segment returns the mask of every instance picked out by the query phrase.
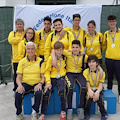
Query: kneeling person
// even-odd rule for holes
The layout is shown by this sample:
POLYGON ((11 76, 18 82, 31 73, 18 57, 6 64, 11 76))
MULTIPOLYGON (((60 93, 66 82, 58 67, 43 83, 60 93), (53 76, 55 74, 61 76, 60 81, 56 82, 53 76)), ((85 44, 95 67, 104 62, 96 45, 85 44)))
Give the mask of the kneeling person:
POLYGON ((86 78, 87 84, 88 94, 87 103, 85 109, 85 120, 89 120, 90 115, 89 115, 90 113, 91 105, 93 101, 96 102, 97 102, 97 103, 100 108, 101 116, 101 120, 106 120, 107 118, 107 113, 104 107, 103 102, 103 97, 102 99, 103 91, 103 85, 105 77, 105 73, 103 73, 103 77, 100 79, 99 80, 99 75, 100 71, 97 69, 98 63, 99 65, 99 61, 97 57, 98 56, 93 55, 89 55, 88 58, 88 60, 87 60, 89 68, 85 69, 83 73, 84 77, 86 78))
POLYGON ((37 120, 37 114, 39 111, 40 102, 42 98, 42 84, 44 84, 44 76, 42 70, 43 72, 44 67, 42 59, 38 57, 37 58, 35 54, 36 48, 36 44, 32 42, 28 42, 26 45, 26 51, 28 55, 19 62, 17 72, 17 81, 18 87, 16 91, 15 100, 15 106, 17 110, 16 113, 16 120, 21 120, 23 119, 22 110, 22 99, 25 93, 29 93, 30 91, 34 91, 35 98, 35 102, 33 106, 32 105, 33 111, 31 117, 32 120, 37 120))
POLYGON ((56 42, 55 42, 54 46, 55 58, 53 58, 53 56, 50 56, 47 61, 45 72, 46 83, 45 90, 46 90, 43 99, 41 114, 39 118, 39 120, 44 120, 45 116, 45 112, 47 108, 49 101, 50 96, 51 94, 52 88, 56 85, 58 86, 59 96, 60 94, 61 106, 61 111, 60 120, 66 120, 66 112, 65 114, 66 106, 65 91, 65 78, 66 72, 65 65, 66 67, 65 61, 65 57, 66 56, 62 55, 64 47, 63 43, 58 41, 56 42), (55 67, 52 66, 52 60, 53 60, 56 59, 57 61, 57 66, 55 67))

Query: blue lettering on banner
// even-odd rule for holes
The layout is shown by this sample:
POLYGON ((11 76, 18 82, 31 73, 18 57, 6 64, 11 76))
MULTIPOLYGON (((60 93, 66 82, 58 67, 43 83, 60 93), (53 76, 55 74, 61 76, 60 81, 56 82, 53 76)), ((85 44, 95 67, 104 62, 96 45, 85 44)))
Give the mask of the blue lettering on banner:
MULTIPOLYGON (((60 19, 64 18, 64 15, 63 14, 59 14, 51 13, 50 15, 46 15, 52 18, 62 18, 60 19)), ((44 18, 41 18, 42 19, 37 21, 39 22, 32 28, 36 31, 37 31, 39 26, 44 22, 44 18)), ((66 20, 73 25, 72 19, 68 16, 64 19, 66 20)))

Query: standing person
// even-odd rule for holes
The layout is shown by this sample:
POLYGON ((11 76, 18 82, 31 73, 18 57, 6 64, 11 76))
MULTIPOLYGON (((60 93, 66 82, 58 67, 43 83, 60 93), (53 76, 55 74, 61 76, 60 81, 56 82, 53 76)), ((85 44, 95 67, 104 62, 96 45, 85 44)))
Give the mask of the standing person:
POLYGON ((84 44, 84 47, 86 47, 86 53, 87 55, 94 54, 98 57, 100 65, 101 63, 102 65, 102 52, 104 45, 103 47, 104 42, 103 41, 103 37, 102 33, 97 32, 95 31, 96 25, 95 21, 94 20, 90 20, 92 21, 89 21, 87 25, 88 27, 88 34, 86 34, 83 44, 84 44))
POLYGON ((70 49, 71 49, 71 44, 74 38, 73 34, 70 32, 65 32, 64 36, 61 38, 60 35, 61 30, 62 32, 63 26, 62 19, 60 18, 58 18, 53 21, 53 22, 55 30, 56 31, 48 35, 47 40, 46 38, 45 49, 44 55, 45 57, 45 61, 47 61, 47 60, 50 55, 50 54, 54 48, 54 43, 57 41, 59 41, 63 43, 64 47, 64 49, 67 49, 65 50, 70 49))
POLYGON ((106 47, 105 58, 105 63, 107 71, 108 78, 107 87, 108 89, 112 89, 113 83, 114 73, 117 80, 118 84, 118 103, 120 103, 120 51, 119 53, 120 49, 120 32, 119 28, 116 27, 117 22, 116 18, 117 17, 113 15, 109 15, 107 18, 109 27, 111 28, 105 32, 104 35, 105 49, 106 47))
POLYGON ((66 111, 66 106, 65 91, 66 93, 65 84, 65 78, 66 72, 65 65, 66 67, 65 61, 65 57, 66 56, 62 55, 64 47, 63 43, 58 41, 56 43, 55 41, 54 48, 55 54, 55 58, 52 57, 54 56, 50 56, 47 61, 46 65, 45 74, 46 84, 45 89, 46 91, 44 96, 43 99, 41 114, 39 118, 39 120, 44 120, 45 116, 45 112, 47 108, 49 102, 52 89, 55 85, 57 85, 60 97, 61 103, 61 111, 60 120, 66 120, 66 114, 65 109, 66 111), (55 59, 57 60, 57 67, 53 67, 52 64, 52 60, 55 59))
POLYGON ((30 42, 34 42, 35 36, 35 32, 33 28, 29 27, 24 31, 24 33, 22 39, 19 43, 18 48, 18 54, 19 60, 20 60, 26 56, 26 49, 25 46, 26 48, 26 43, 32 41, 30 42))
POLYGON ((22 100, 23 96, 31 91, 34 91, 35 99, 34 105, 32 106, 33 110, 32 114, 31 115, 31 120, 37 120, 37 113, 39 112, 39 108, 42 97, 42 86, 44 83, 44 76, 43 71, 44 67, 43 63, 44 64, 42 59, 38 57, 37 58, 35 54, 36 48, 36 44, 32 42, 27 42, 26 47, 27 56, 20 60, 19 65, 18 63, 17 74, 17 85, 18 85, 15 96, 15 106, 17 110, 16 113, 16 120, 23 120, 22 109, 22 100))
POLYGON ((45 43, 48 36, 48 35, 54 31, 54 29, 51 29, 52 21, 52 19, 51 18, 47 16, 47 17, 44 18, 44 28, 40 30, 39 29, 36 33, 36 37, 35 40, 36 38, 37 48, 37 56, 39 56, 39 57, 44 59, 44 55, 45 43))
POLYGON ((11 31, 9 34, 8 38, 8 42, 12 45, 12 58, 13 72, 14 76, 13 74, 14 86, 13 91, 16 91, 17 87, 16 80, 17 75, 16 72, 19 60, 18 55, 18 46, 19 42, 23 39, 22 38, 24 31, 24 21, 22 19, 18 19, 15 21, 16 29, 15 31, 11 31))
POLYGON ((74 36, 74 40, 79 40, 81 44, 81 51, 84 51, 84 47, 83 44, 84 38, 86 34, 86 30, 80 27, 80 24, 81 18, 80 14, 73 14, 73 26, 71 28, 67 27, 63 29, 66 31, 71 31, 72 32, 74 36))
POLYGON ((88 60, 87 60, 89 68, 85 69, 83 73, 84 77, 86 78, 87 84, 87 88, 88 92, 87 101, 85 109, 85 119, 83 120, 89 120, 90 116, 90 113, 91 105, 94 100, 95 103, 96 101, 100 109, 101 115, 101 120, 106 120, 107 118, 107 113, 104 107, 103 100, 103 85, 105 77, 105 73, 103 73, 103 76, 100 80, 98 76, 99 76, 99 72, 100 72, 97 68, 98 64, 99 66, 99 61, 96 55, 92 55, 92 54, 88 56, 88 60))

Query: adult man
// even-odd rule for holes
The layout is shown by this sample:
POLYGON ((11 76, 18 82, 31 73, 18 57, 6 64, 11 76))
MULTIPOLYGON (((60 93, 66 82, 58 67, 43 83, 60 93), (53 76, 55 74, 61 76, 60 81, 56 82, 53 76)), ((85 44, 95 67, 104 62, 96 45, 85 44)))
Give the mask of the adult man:
POLYGON ((117 51, 120 51, 120 31, 116 26, 117 22, 116 20, 116 16, 112 15, 109 15, 107 18, 109 27, 111 28, 104 33, 104 34, 105 50, 106 48, 105 59, 106 57, 105 62, 107 70, 108 80, 107 87, 108 89, 112 89, 113 83, 113 81, 114 73, 118 82, 118 90, 119 98, 118 96, 119 101, 118 101, 120 104, 120 52, 117 51))
POLYGON ((79 26, 81 19, 81 18, 80 14, 73 14, 73 25, 70 29, 69 27, 63 29, 66 31, 71 31, 74 35, 74 40, 79 40, 81 44, 81 51, 84 51, 83 42, 84 38, 86 34, 86 30, 82 28, 79 26))
POLYGON ((24 31, 24 21, 21 19, 17 19, 15 22, 16 26, 16 30, 15 31, 11 31, 9 34, 8 38, 8 42, 12 45, 12 60, 14 75, 14 86, 13 91, 16 91, 17 87, 16 80, 17 75, 16 72, 19 60, 18 57, 18 46, 19 42, 23 39, 22 38, 24 31))
POLYGON ((36 44, 32 42, 28 42, 26 45, 26 51, 28 55, 26 57, 21 60, 20 60, 17 71, 17 81, 18 87, 16 91, 15 100, 15 106, 17 110, 16 113, 16 120, 21 120, 23 119, 22 110, 21 103, 22 105, 22 99, 25 93, 27 93, 31 91, 34 91, 35 97, 35 102, 33 106, 32 107, 34 111, 32 112, 31 116, 32 120, 37 120, 37 114, 39 111, 40 102, 42 97, 42 84, 44 84, 44 78, 43 71, 44 67, 43 67, 44 65, 42 64, 44 64, 42 59, 38 57, 37 58, 35 54, 36 48, 36 44))
POLYGON ((64 47, 64 49, 67 49, 65 50, 70 49, 71 49, 71 44, 74 39, 74 38, 73 34, 69 31, 70 32, 65 32, 64 36, 62 37, 60 37, 60 32, 62 31, 63 27, 62 19, 58 18, 54 20, 53 23, 54 24, 55 32, 52 33, 48 35, 47 39, 46 40, 45 47, 45 51, 44 55, 45 57, 45 61, 47 61, 48 57, 49 57, 51 52, 54 47, 54 43, 57 41, 59 41, 63 43, 64 47))

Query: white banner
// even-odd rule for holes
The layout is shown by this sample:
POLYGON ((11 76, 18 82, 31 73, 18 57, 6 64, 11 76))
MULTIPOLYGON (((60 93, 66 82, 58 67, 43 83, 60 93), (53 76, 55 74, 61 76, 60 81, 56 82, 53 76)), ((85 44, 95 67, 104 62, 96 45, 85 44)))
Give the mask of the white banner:
MULTIPOLYGON (((73 14, 79 14, 81 15, 81 19, 80 26, 85 29, 87 30, 87 23, 91 20, 95 20, 96 24, 96 31, 100 32, 100 25, 101 13, 102 5, 43 5, 20 5, 15 7, 14 21, 18 18, 20 18, 24 20, 25 24, 25 30, 27 27, 31 27, 34 28, 35 31, 42 29, 44 27, 43 25, 43 21, 44 17, 49 16, 52 18, 52 21, 57 18, 62 18, 64 26, 65 27, 71 27, 73 25, 72 18, 73 14)), ((14 31, 15 29, 15 24, 14 26, 14 31)))

